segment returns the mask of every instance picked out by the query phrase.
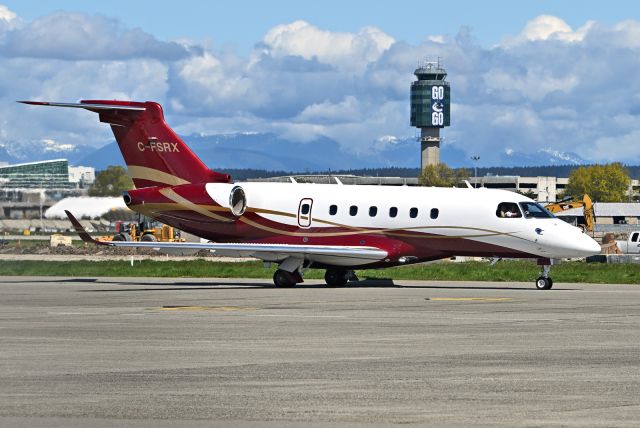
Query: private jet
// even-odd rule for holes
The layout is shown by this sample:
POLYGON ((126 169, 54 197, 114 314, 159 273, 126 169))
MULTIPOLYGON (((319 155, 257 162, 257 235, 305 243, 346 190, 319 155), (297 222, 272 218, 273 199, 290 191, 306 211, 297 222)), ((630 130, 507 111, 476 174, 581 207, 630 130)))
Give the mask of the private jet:
POLYGON ((279 265, 272 279, 276 287, 291 287, 302 282, 305 271, 311 268, 326 269, 325 282, 331 286, 343 286, 356 278, 354 269, 373 269, 413 264, 459 256, 537 259, 542 272, 535 282, 537 289, 551 289, 550 266, 558 259, 583 257, 600 253, 600 245, 581 230, 557 218, 532 199, 510 191, 481 188, 400 187, 356 185, 264 182, 235 182, 229 175, 209 169, 165 122, 162 106, 158 103, 108 100, 83 100, 78 103, 19 101, 31 105, 85 109, 97 113, 100 121, 110 125, 135 187, 123 194, 124 201, 130 209, 201 238, 203 242, 165 242, 95 241, 69 211, 68 217, 83 240, 99 245, 169 249, 209 250, 220 256, 253 257, 279 265))

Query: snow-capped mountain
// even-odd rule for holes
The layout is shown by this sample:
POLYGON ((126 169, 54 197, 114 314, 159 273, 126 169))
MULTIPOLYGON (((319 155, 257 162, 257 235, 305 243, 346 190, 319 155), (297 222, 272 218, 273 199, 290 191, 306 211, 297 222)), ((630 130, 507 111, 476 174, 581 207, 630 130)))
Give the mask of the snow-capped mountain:
POLYGON ((593 163, 572 152, 565 152, 549 148, 542 148, 532 153, 519 152, 512 149, 505 149, 504 153, 500 156, 500 166, 508 167, 517 166, 533 166, 556 165, 583 165, 593 163))
MULTIPOLYGON (((365 150, 349 151, 332 139, 321 137, 311 142, 303 143, 288 140, 271 133, 251 133, 216 134, 212 135, 194 134, 182 137, 200 158, 212 169, 261 169, 299 172, 392 167, 409 168, 418 168, 420 164, 420 143, 413 137, 382 136, 376 140, 365 150)), ((42 140, 21 143, 11 142, 0 146, 0 161, 11 163, 66 158, 73 165, 92 166, 99 170, 111 165, 125 165, 115 141, 98 148, 72 145, 50 140, 42 140)), ((576 154, 545 148, 531 154, 508 149, 492 164, 502 166, 578 165, 590 163, 576 154)), ((444 140, 441 146, 441 161, 452 167, 474 167, 469 154, 444 140)), ((479 166, 490 166, 486 162, 479 166)))
POLYGON ((89 153, 93 152, 97 149, 90 146, 80 145, 78 146, 71 144, 57 142, 53 140, 48 139, 22 142, 9 142, 0 144, 0 161, 10 163, 20 163, 64 158, 69 160, 70 164, 75 164, 89 153))

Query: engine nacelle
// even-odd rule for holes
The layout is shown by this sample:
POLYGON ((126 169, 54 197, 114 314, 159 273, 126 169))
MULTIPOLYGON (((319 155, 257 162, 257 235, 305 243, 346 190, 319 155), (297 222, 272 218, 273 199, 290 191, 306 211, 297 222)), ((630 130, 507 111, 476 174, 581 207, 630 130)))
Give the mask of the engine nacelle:
POLYGON ((206 191, 213 200, 221 206, 229 209, 232 214, 239 217, 239 216, 243 215, 247 207, 247 200, 245 192, 242 187, 234 184, 224 183, 208 183, 206 186, 206 191))

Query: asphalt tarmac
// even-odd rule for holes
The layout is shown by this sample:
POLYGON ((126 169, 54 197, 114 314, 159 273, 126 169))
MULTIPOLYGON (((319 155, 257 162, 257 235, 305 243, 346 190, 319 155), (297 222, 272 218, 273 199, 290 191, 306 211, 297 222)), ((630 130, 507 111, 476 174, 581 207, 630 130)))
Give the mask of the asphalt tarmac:
POLYGON ((549 291, 537 291, 531 283, 498 283, 399 281, 368 282, 344 288, 328 288, 316 280, 296 289, 274 289, 268 281, 236 279, 161 279, 0 277, 0 426, 132 426, 136 427, 205 426, 295 427, 303 423, 313 426, 376 426, 426 424, 441 426, 637 426, 640 422, 640 286, 557 284, 549 291))

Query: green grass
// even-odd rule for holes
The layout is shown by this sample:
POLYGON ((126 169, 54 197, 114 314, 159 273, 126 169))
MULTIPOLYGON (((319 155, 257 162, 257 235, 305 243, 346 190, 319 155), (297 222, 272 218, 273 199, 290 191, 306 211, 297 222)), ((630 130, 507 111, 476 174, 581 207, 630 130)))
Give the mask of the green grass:
MULTIPOLYGON (((57 262, 37 261, 0 261, 0 275, 5 276, 17 275, 44 276, 98 277, 107 276, 156 277, 179 277, 260 278, 271 279, 276 266, 266 269, 261 262, 229 263, 208 261, 204 259, 187 261, 135 261, 133 268, 128 261, 102 261, 98 262, 82 261, 57 262)), ((441 263, 407 266, 378 270, 360 270, 356 272, 360 278, 388 278, 398 280, 433 280, 488 281, 533 281, 538 275, 539 269, 533 261, 509 261, 500 262, 493 266, 485 262, 441 263)), ((566 262, 553 267, 552 276, 555 282, 600 283, 640 284, 640 265, 626 264, 589 264, 578 262, 566 262)), ((325 271, 312 269, 305 274, 305 278, 314 279, 322 279, 325 271)))

